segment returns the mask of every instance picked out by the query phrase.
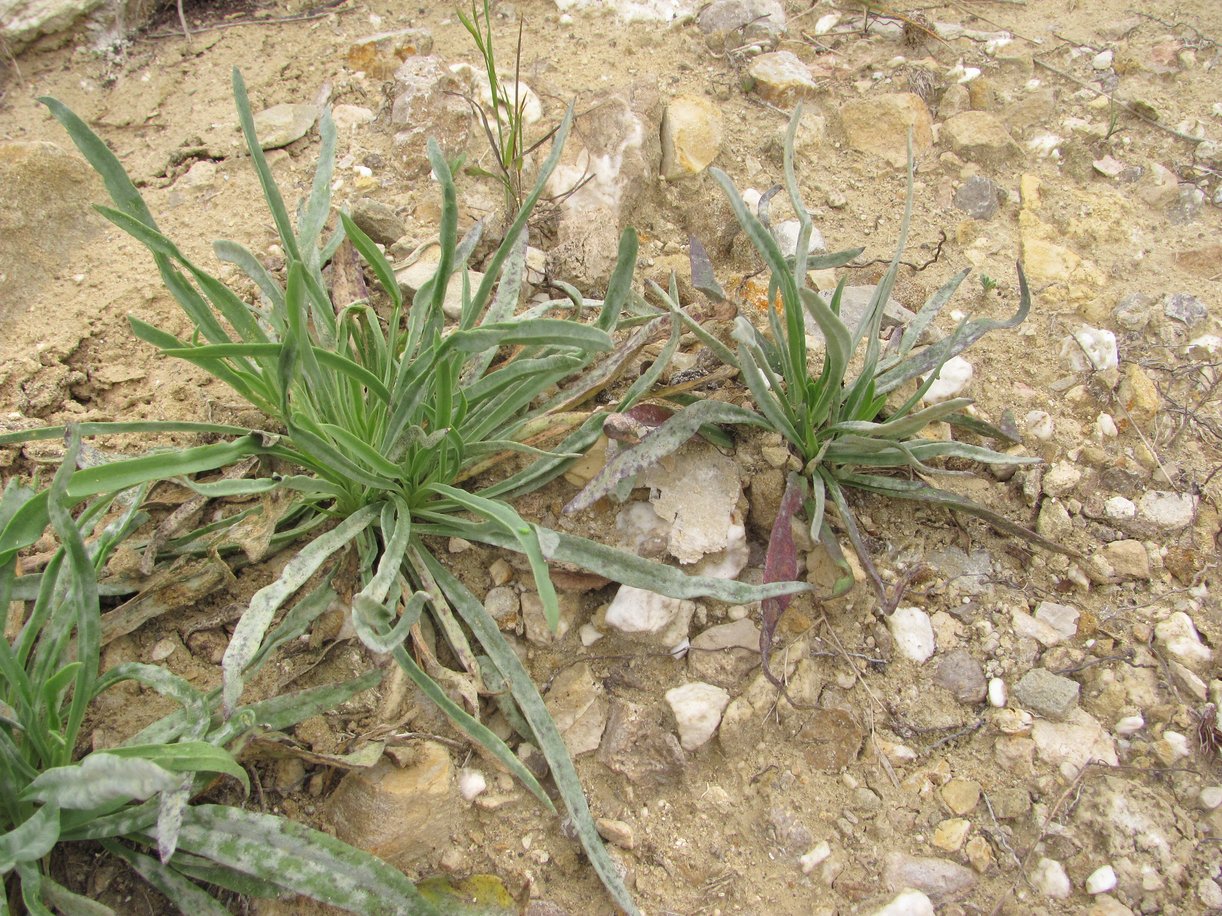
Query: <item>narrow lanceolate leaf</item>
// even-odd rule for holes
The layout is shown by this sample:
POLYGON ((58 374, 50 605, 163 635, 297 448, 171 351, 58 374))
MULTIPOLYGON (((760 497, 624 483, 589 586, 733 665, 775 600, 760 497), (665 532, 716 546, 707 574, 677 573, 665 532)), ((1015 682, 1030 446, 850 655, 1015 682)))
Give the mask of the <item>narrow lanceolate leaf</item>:
POLYGON ((986 318, 974 319, 964 322, 952 335, 926 348, 915 355, 878 376, 876 382, 876 390, 882 395, 898 387, 908 380, 938 370, 944 362, 963 351, 990 331, 1011 328, 1023 322, 1029 313, 1031 305, 1030 291, 1020 262, 1016 265, 1020 290, 1020 299, 1018 308, 1013 316, 1002 321, 986 318))
POLYGON ((332 554, 346 546, 378 516, 382 506, 376 504, 358 510, 329 532, 318 537, 287 564, 277 580, 256 592, 238 624, 222 659, 224 709, 227 715, 232 714, 243 688, 242 672, 257 653, 278 608, 310 578, 332 554))
POLYGON ((65 916, 115 916, 115 911, 107 906, 80 894, 75 893, 44 874, 41 878, 40 895, 43 901, 65 916))
MULTIPOLYGON (((792 530, 792 520, 801 506, 805 495, 805 485, 798 475, 792 473, 787 476, 786 486, 775 521, 772 527, 765 560, 764 583, 783 582, 795 580, 798 572, 797 553, 792 530)), ((760 643, 762 670, 770 682, 784 689, 783 685, 771 672, 769 662, 775 630, 781 616, 791 600, 791 594, 764 599, 761 604, 762 620, 760 643)))
MULTIPOLYGON (((677 568, 642 558, 591 540, 549 529, 538 528, 539 542, 548 561, 574 564, 616 582, 655 592, 669 597, 693 599, 707 597, 733 604, 748 604, 771 596, 811 591, 808 583, 793 582, 752 585, 734 580, 690 575, 677 568)), ((491 524, 462 523, 456 519, 454 524, 417 524, 417 534, 449 536, 458 535, 470 540, 521 552, 521 547, 516 540, 491 524)))
POLYGON ((693 287, 715 301, 724 302, 727 298, 724 291, 717 281, 715 277, 710 259, 702 243, 694 236, 689 236, 689 258, 692 282, 693 287))
POLYGON ((218 805, 196 805, 187 810, 179 837, 179 848, 283 889, 366 916, 381 914, 432 914, 436 912, 402 873, 378 859, 325 834, 281 818, 218 805))
POLYGON ((650 433, 636 446, 621 451, 611 459, 593 480, 564 507, 564 514, 573 514, 586 508, 615 491, 620 482, 633 477, 679 449, 685 443, 706 423, 734 423, 758 426, 765 425, 763 418, 753 411, 720 401, 706 400, 696 403, 677 413, 650 433))
POLYGON ((577 774, 562 738, 536 687, 517 655, 505 640, 494 620, 468 590, 431 556, 424 554, 422 560, 450 602, 471 628, 509 685, 514 698, 538 740, 581 843, 600 878, 617 905, 632 916, 639 913, 616 867, 597 832, 577 774))
POLYGON ((126 212, 139 219, 146 225, 155 228, 155 223, 142 198, 116 156, 96 134, 76 115, 62 103, 52 98, 44 97, 39 99, 63 126, 78 149, 100 175, 113 201, 126 212))
POLYGON ((90 810, 113 802, 148 798, 155 793, 172 789, 178 782, 177 775, 148 760, 128 759, 107 752, 97 752, 87 757, 78 765, 52 768, 39 775, 21 795, 22 801, 39 801, 72 810, 90 810))
POLYGON ((106 753, 121 757, 134 758, 150 761, 167 770, 179 773, 222 773, 233 777, 241 783, 246 791, 250 789, 249 776, 228 751, 204 741, 183 741, 170 744, 124 745, 110 749, 106 753))
POLYGON ((49 853, 59 839, 60 833, 59 808, 53 804, 47 804, 42 806, 21 824, 0 837, 0 876, 6 875, 20 862, 36 862, 49 853))
POLYGON ((127 862, 145 880, 169 899, 181 912, 197 916, 231 916, 230 911, 202 888, 171 867, 113 840, 103 840, 102 845, 111 853, 127 862))
POLYGON ((158 855, 163 864, 167 863, 176 851, 181 824, 191 797, 195 774, 188 774, 180 779, 179 784, 170 791, 162 792, 159 797, 157 828, 158 855))
POLYGON ((1079 552, 1068 546, 1050 540, 1029 529, 1010 520, 967 497, 917 481, 886 477, 878 475, 852 474, 841 477, 844 485, 870 491, 883 495, 938 505, 980 518, 1003 533, 1010 534, 1054 552, 1077 558, 1081 556, 1079 552))

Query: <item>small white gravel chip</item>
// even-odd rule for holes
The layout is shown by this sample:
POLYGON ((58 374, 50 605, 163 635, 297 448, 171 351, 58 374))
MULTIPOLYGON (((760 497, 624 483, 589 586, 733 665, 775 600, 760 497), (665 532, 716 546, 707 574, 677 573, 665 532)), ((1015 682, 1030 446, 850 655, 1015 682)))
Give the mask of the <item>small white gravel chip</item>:
POLYGON ((940 403, 958 396, 966 389, 973 376, 973 368, 969 362, 960 356, 956 356, 946 361, 939 371, 937 379, 931 384, 923 399, 926 404, 940 403))
POLYGON ((487 789, 487 782, 483 773, 478 770, 467 768, 459 772, 459 790, 463 797, 469 802, 473 800, 487 789))
POLYGON ((688 751, 693 751, 707 742, 717 730, 723 713, 730 700, 729 692, 719 687, 701 682, 692 682, 665 692, 665 698, 673 713, 678 729, 681 747, 688 751))
POLYGON ((802 870, 805 874, 810 874, 813 870, 830 856, 831 852, 829 843, 826 841, 821 841, 808 852, 799 857, 799 863, 802 870))
POLYGON ((935 650, 935 638, 929 614, 917 607, 900 607, 895 610, 886 621, 899 654, 921 665, 932 656, 935 650))
POLYGON ((1108 864, 1100 867, 1090 874, 1086 880, 1085 887, 1088 894, 1094 895, 1109 892, 1117 886, 1117 876, 1112 866, 1108 864))
POLYGON ((934 916, 935 910, 931 901, 928 896, 919 890, 909 889, 903 891, 885 906, 875 911, 871 916, 934 916))
POLYGON ((600 640, 605 635, 591 624, 588 623, 583 625, 579 630, 579 636, 583 646, 588 647, 600 640))
POLYGON ((1113 729, 1116 734, 1126 737, 1136 733, 1145 727, 1145 719, 1139 714, 1123 717, 1117 721, 1113 729))
POLYGON ((1027 432, 1036 439, 1042 441, 1048 441, 1052 436, 1055 430, 1055 425, 1052 417, 1046 411, 1033 410, 1026 415, 1024 422, 1027 432))
POLYGON ((1136 506, 1134 502, 1123 496, 1117 495, 1109 498, 1104 505, 1104 512, 1106 517, 1114 521, 1120 521, 1132 519, 1136 516, 1136 506))
POLYGON ((1202 808, 1212 811, 1222 805, 1222 786, 1208 786, 1201 789, 1199 796, 1199 801, 1202 808))
POLYGON ((1007 701, 1007 689, 1005 681, 1001 678, 997 677, 992 677, 988 683, 988 701, 990 705, 995 708, 1004 708, 1007 701))
POLYGON ((1072 892, 1072 886, 1062 864, 1058 861, 1047 858, 1041 858, 1033 870, 1030 876, 1032 886, 1043 895, 1056 899, 1064 899, 1070 896, 1072 892))

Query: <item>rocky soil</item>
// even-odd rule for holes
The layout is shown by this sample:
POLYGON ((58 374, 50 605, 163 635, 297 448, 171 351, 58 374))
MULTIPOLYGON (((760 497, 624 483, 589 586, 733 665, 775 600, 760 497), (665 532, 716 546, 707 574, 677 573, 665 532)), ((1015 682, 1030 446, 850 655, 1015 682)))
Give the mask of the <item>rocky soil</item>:
MULTIPOLYGON (((895 5, 866 16, 857 3, 524 0, 495 6, 503 70, 522 24, 521 79, 531 87, 538 139, 574 104, 577 126, 534 232, 536 285, 562 279, 595 296, 607 280, 621 226, 642 234, 638 284, 678 274, 685 303, 714 322, 763 312, 759 267, 706 167, 761 195, 780 179, 780 140, 794 103, 803 102, 796 168, 824 247, 866 247, 853 267, 812 277, 816 285, 876 283, 900 231, 909 129, 917 162, 914 220, 895 299, 913 311, 964 265, 975 268, 942 319, 1014 313, 1021 258, 1036 299, 1027 322, 975 345, 947 384, 976 399, 980 416, 1013 427, 1041 463, 947 483, 1079 553, 1080 559, 1044 553, 968 519, 867 498, 854 504, 885 579, 903 598, 885 618, 864 582, 839 601, 795 600, 782 622, 772 667, 786 676, 792 705, 760 673, 758 608, 666 601, 575 575, 559 576, 567 615, 561 635, 546 632, 528 573, 493 551, 451 544, 453 567, 516 637, 569 742, 602 830, 648 913, 1198 913, 1222 908, 1222 774, 1216 760, 1220 614, 1217 540, 1222 499, 1222 141, 1222 6, 1212 1, 1014 0, 895 5), (690 236, 701 239, 733 304, 715 307, 689 286, 690 236)), ((323 7, 286 4, 187 4, 188 39, 171 10, 128 41, 98 49, 91 34, 46 36, 0 66, 0 399, 7 428, 86 420, 241 417, 243 408, 225 387, 136 343, 125 323, 130 313, 181 335, 188 329, 141 248, 88 210, 105 193, 36 97, 61 98, 106 139, 138 182, 164 231, 205 265, 213 238, 240 240, 274 264, 281 255, 236 130, 228 74, 242 68, 278 180, 289 198, 309 188, 319 106, 330 105, 341 131, 335 195, 400 264, 437 230, 438 200, 422 153, 427 136, 487 169, 488 145, 461 93, 474 94, 475 51, 448 6, 361 0, 323 7)), ((607 912, 598 882, 556 820, 450 731, 421 697, 388 705, 373 695, 299 726, 292 749, 251 753, 260 788, 249 803, 312 823, 380 853, 414 876, 495 874, 532 914, 607 912)), ((788 458, 778 439, 739 433, 733 455, 699 446, 654 473, 630 503, 562 517, 575 483, 560 480, 519 508, 554 526, 757 581, 788 458)), ((284 558, 242 572, 226 590, 109 642, 104 662, 159 661, 198 684, 216 683, 233 606, 272 578, 284 558)), ((113 861, 72 860, 70 883, 125 912, 159 912, 113 861)), ((373 664, 335 628, 317 636, 284 680, 337 678, 373 664)), ((120 740, 158 712, 157 701, 134 691, 98 710, 94 744, 120 740)), ((500 188, 471 174, 458 182, 464 222, 499 217, 500 188)), ((6 476, 45 472, 57 449, 40 444, 0 451, 6 476)), ((708 369, 694 340, 685 345, 674 371, 708 369)), ((803 576, 826 587, 827 559, 809 550, 803 576)), ((134 453, 156 443, 131 436, 105 445, 134 453)), ((300 903, 255 905, 256 912, 308 912, 300 903)), ((779 234, 788 216, 778 195, 771 214, 779 234)), ((719 396, 747 399, 731 379, 719 396)))

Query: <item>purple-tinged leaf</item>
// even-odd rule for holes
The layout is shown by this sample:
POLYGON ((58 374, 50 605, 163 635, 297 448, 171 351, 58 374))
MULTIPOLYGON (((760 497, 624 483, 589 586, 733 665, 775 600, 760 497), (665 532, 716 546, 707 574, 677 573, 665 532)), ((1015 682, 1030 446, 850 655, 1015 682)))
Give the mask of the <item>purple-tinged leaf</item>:
POLYGON ((689 260, 692 278, 692 286, 713 300, 719 302, 724 302, 727 298, 724 291, 715 278, 711 262, 706 250, 698 238, 689 235, 689 260))
MULTIPOLYGON (((798 572, 797 551, 792 532, 792 520, 802 504, 806 489, 804 481, 796 474, 790 473, 777 515, 772 527, 765 560, 764 584, 795 580, 798 572)), ((761 602, 762 618, 760 645, 763 672, 770 682, 784 691, 784 684, 770 671, 769 662, 776 627, 782 614, 789 604, 793 596, 784 595, 765 599, 761 602)))

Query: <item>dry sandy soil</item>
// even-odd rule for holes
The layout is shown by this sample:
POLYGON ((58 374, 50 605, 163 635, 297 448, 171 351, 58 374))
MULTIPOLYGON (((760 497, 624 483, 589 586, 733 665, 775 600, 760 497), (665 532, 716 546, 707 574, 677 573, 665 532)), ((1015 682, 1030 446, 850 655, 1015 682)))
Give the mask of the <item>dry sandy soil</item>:
MULTIPOLYGON (((779 633, 793 690, 819 708, 792 708, 759 680, 758 655, 739 648, 698 664, 615 634, 583 647, 577 631, 613 594, 609 588, 580 596, 580 618, 562 640, 522 644, 539 685, 584 661, 600 694, 630 719, 622 760, 606 746, 577 764, 644 910, 681 913, 872 913, 908 884, 923 887, 943 913, 1197 913, 1221 906, 1222 774, 1198 738, 1209 701, 1220 702, 1213 647, 1222 644, 1217 555, 1222 456, 1218 393, 1222 250, 1218 145, 1222 135, 1222 5, 1206 0, 1129 5, 1124 0, 930 3, 864 30, 859 3, 785 3, 790 25, 777 44, 809 65, 817 83, 797 170, 816 224, 831 251, 864 244, 860 262, 889 257, 899 230, 904 174, 851 140, 844 106, 917 89, 933 112, 937 138, 919 152, 910 253, 894 295, 913 310, 964 265, 997 280, 991 293, 970 276, 951 308, 1003 317, 1017 305, 1014 260, 1025 257, 1037 299, 1024 326, 992 335, 968 352, 978 411, 995 422, 1010 418, 1044 468, 962 486, 1009 517, 1047 532, 1087 557, 1074 562, 940 512, 863 498, 856 509, 890 583, 922 564, 901 601, 930 615, 938 649, 924 665, 905 658, 864 582, 841 601, 796 601, 779 633), (754 715, 680 760, 642 758, 673 726, 663 692, 698 678, 754 700, 754 715), (1015 697, 1018 681, 1036 668, 1073 680, 1081 695, 1056 715, 1015 697), (1096 370, 1064 339, 1083 325, 1115 333, 1120 364, 1096 370), (1013 146, 956 137, 945 122, 969 109, 991 113, 1010 131, 1013 146), (955 197, 977 175, 999 189, 996 214, 972 219, 955 197), (1086 878, 1109 864, 1117 876, 1109 894, 1089 895, 1086 878), (982 677, 1005 682, 1004 709, 981 700, 982 677), (1049 603, 1075 609, 1061 631, 1048 632, 1049 603)), ((281 5, 188 4, 189 41, 168 13, 130 43, 103 53, 71 42, 0 64, 0 140, 71 144, 35 98, 60 98, 106 139, 138 183, 164 231, 204 265, 214 238, 234 238, 274 262, 273 228, 238 142, 228 78, 240 66, 256 108, 319 99, 368 109, 375 118, 341 134, 336 202, 367 196, 395 210, 410 241, 430 238, 438 209, 418 146, 396 144, 390 106, 403 88, 350 62, 352 42, 375 31, 425 29, 443 63, 476 62, 471 43, 447 5, 358 0, 319 11, 295 0, 281 5)), ((10 426, 83 420, 242 417, 234 395, 195 369, 163 358, 131 337, 128 314, 183 335, 188 328, 142 248, 86 209, 105 194, 80 163, 43 147, 32 177, 11 170, 1 215, 0 404, 10 426)), ((717 164, 742 187, 764 190, 780 178, 779 134, 789 115, 750 85, 751 42, 714 49, 692 19, 667 26, 527 0, 496 5, 497 38, 508 49, 523 22, 522 74, 544 101, 540 135, 572 99, 583 112, 614 91, 637 93, 655 157, 661 106, 678 94, 708 99, 725 118, 717 164)), ((416 836, 395 841, 395 857, 411 875, 495 873, 532 912, 594 913, 611 909, 578 849, 523 791, 492 775, 484 803, 466 804, 447 783, 416 836)), ((623 218, 643 235, 638 283, 685 271, 688 234, 702 236, 737 307, 755 310, 740 282, 758 267, 708 174, 661 183, 654 159, 623 218)), ((273 576, 283 559, 242 571, 231 590, 111 642, 104 663, 157 658, 200 685, 217 681, 226 610, 273 576)), ((421 701, 380 722, 377 697, 298 729, 300 747, 343 754, 377 738, 411 749, 433 734, 454 768, 483 765, 421 701)), ((251 754, 262 789, 249 802, 332 830, 338 768, 251 754)), ((125 912, 158 912, 158 902, 112 861, 77 857, 65 863, 72 883, 125 912)), ((761 565, 769 442, 742 435, 736 459, 751 505, 752 567, 761 565)), ((614 510, 563 523, 556 514, 574 488, 560 480, 521 509, 608 541, 616 538, 614 510)), ((353 644, 320 637, 292 677, 338 676, 371 664, 353 644)), ((135 692, 97 711, 95 745, 118 740, 160 710, 135 692)), ((318 141, 313 132, 272 158, 289 199, 307 190, 318 141)), ((470 175, 458 184, 466 221, 495 211, 496 188, 470 175)), ((477 595, 490 589, 491 550, 451 555, 477 595)), ((55 449, 8 449, 5 475, 45 472, 55 449)), ((571 259, 552 265, 593 296, 604 279, 571 259)), ((700 606, 691 633, 732 620, 727 607, 700 606)), ((256 905, 254 912, 306 912, 305 904, 256 905)), ((852 283, 877 281, 877 264, 852 270, 852 283)), ((154 444, 128 437, 106 447, 135 452, 154 444)), ((481 135, 465 139, 473 161, 487 158, 481 135)))

